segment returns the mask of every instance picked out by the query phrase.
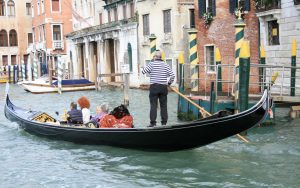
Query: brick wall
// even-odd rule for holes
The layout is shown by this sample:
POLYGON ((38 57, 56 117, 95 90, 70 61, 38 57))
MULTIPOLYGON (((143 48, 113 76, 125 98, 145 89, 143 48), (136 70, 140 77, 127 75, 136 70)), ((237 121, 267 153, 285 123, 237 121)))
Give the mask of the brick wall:
MULTIPOLYGON (((235 50, 235 29, 234 25, 236 18, 234 14, 230 13, 229 8, 229 0, 216 0, 216 15, 211 23, 206 29, 203 19, 199 17, 198 5, 198 1, 195 1, 196 28, 198 31, 198 50, 199 64, 205 64, 204 47, 206 45, 214 45, 219 48, 222 58, 222 64, 227 64, 234 65, 235 57, 234 58, 235 50)), ((251 63, 258 63, 259 59, 258 30, 258 19, 255 14, 254 1, 251 1, 251 9, 245 16, 245 39, 249 40, 250 42, 251 63)), ((206 91, 210 91, 207 87, 211 84, 206 84, 202 80, 199 84, 201 92, 206 86, 206 91)), ((223 74, 222 78, 228 79, 228 73, 229 69, 225 70, 225 68, 222 73, 223 74)), ((200 78, 203 78, 205 75, 204 69, 200 69, 200 78)), ((251 78, 250 82, 254 82, 258 81, 257 77, 251 78)), ((210 74, 208 75, 211 79, 215 79, 215 74, 210 74)), ((251 74, 257 74, 256 70, 251 70, 251 74)), ((227 86, 223 84, 223 90, 227 90, 227 86)), ((254 88, 250 88, 252 92, 254 88)))

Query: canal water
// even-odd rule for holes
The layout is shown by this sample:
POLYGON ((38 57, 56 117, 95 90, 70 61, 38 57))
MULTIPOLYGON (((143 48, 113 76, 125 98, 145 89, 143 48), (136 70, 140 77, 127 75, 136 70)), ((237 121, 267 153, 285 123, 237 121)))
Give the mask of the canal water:
MULTIPOLYGON (((8 188, 23 187, 28 188, 61 187, 65 188, 102 187, 156 187, 161 188, 172 187, 257 187, 296 188, 300 186, 300 119, 290 120, 287 116, 288 109, 278 109, 276 113, 276 125, 252 128, 248 133, 248 138, 251 142, 246 144, 234 136, 203 147, 191 150, 165 153, 140 151, 103 146, 80 145, 62 141, 56 141, 31 135, 18 128, 17 124, 12 123, 5 118, 2 110, 0 117, 0 188, 8 188)), ((95 112, 96 104, 107 103, 112 107, 122 104, 123 99, 122 90, 118 89, 105 89, 100 92, 92 91, 71 93, 34 95, 26 92, 19 86, 11 84, 10 93, 12 101, 19 106, 48 112, 55 117, 55 111, 62 113, 68 107, 70 102, 85 94, 92 102, 91 111, 95 112)), ((134 126, 141 127, 148 125, 148 114, 149 110, 148 91, 140 90, 130 90, 130 111, 134 117, 134 126)), ((169 119, 169 124, 178 123, 176 116, 177 95, 171 92, 168 99, 169 119)), ((0 85, 0 109, 4 108, 4 95, 5 85, 0 85)))

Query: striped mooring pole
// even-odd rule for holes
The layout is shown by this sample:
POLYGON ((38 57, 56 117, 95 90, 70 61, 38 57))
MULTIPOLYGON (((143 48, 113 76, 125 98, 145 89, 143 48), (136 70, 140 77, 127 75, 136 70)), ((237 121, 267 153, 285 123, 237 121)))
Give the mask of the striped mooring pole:
POLYGON ((59 57, 58 60, 58 93, 61 94, 62 94, 62 83, 63 69, 63 65, 61 57, 59 57))
POLYGON ((38 62, 36 58, 36 56, 34 53, 33 66, 33 75, 35 81, 38 77, 38 62))
POLYGON ((217 91, 218 93, 220 92, 221 94, 222 90, 222 75, 221 60, 221 56, 219 48, 216 48, 215 52, 215 56, 217 68, 218 69, 217 72, 217 91))
POLYGON ((199 77, 199 69, 198 65, 199 61, 198 62, 197 47, 197 30, 195 29, 190 29, 192 30, 188 31, 189 37, 189 58, 191 77, 191 91, 198 91, 199 89, 199 83, 198 85, 199 77))
POLYGON ((249 41, 243 41, 240 52, 239 57, 239 84, 240 82, 239 87, 239 113, 248 109, 249 93, 249 88, 250 68, 250 50, 249 41))
MULTIPOLYGON (((262 81, 262 88, 263 90, 266 86, 266 82, 265 84, 266 81, 265 76, 266 75, 265 68, 263 67, 261 68, 260 69, 260 74, 259 72, 260 78, 259 77, 260 81, 261 83, 262 81)), ((260 46, 260 63, 261 65, 265 65, 265 58, 266 56, 264 46, 260 46)))
POLYGON ((239 16, 234 25, 235 27, 235 95, 234 93, 235 98, 234 103, 235 101, 235 110, 237 114, 239 111, 239 77, 240 79, 239 72, 239 58, 240 50, 242 43, 244 39, 244 28, 246 25, 240 15, 239 13, 239 16))
POLYGON ((25 64, 23 60, 22 63, 22 67, 21 65, 22 73, 22 78, 24 82, 26 79, 25 66, 25 64))
MULTIPOLYGON (((184 91, 184 56, 183 52, 180 52, 178 56, 179 71, 178 76, 179 74, 179 92, 183 93, 184 91)), ((178 107, 177 112, 179 113, 181 112, 182 100, 183 100, 181 96, 179 94, 178 99, 178 107)))
POLYGON ((296 55, 297 51, 296 50, 297 48, 296 39, 293 39, 292 44, 291 65, 292 69, 291 67, 291 71, 290 88, 290 96, 295 96, 295 92, 296 78, 296 55))
POLYGON ((153 34, 152 33, 149 37, 150 43, 150 58, 152 61, 156 50, 156 36, 153 34))

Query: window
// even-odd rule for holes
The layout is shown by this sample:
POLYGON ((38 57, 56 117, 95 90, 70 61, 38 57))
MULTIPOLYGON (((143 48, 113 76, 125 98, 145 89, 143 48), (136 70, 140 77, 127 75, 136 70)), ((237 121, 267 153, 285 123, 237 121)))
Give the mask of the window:
POLYGON ((2 58, 3 66, 9 65, 8 64, 8 56, 7 55, 3 55, 2 58))
POLYGON ((16 55, 11 55, 11 65, 16 65, 16 55))
POLYGON ((208 72, 215 72, 215 62, 214 58, 215 60, 214 55, 214 46, 205 46, 205 63, 207 67, 208 72))
POLYGON ((164 33, 170 33, 171 31, 171 10, 164 10, 163 13, 163 17, 164 29, 164 33))
POLYGON ((0 0, 0 16, 5 16, 5 4, 4 0, 0 0))
POLYGON ((44 0, 42 0, 41 3, 41 13, 44 14, 44 0))
POLYGON ((28 33, 28 44, 32 44, 33 42, 33 37, 32 33, 28 33))
POLYGON ((53 25, 53 40, 61 40, 62 39, 61 36, 61 26, 59 25, 53 25))
POLYGON ((111 21, 111 10, 108 10, 108 23, 112 22, 111 21))
POLYGON ((40 15, 40 1, 38 0, 37 3, 37 15, 40 15))
POLYGON ((199 16, 200 17, 201 17, 205 14, 208 13, 212 13, 213 16, 216 16, 216 0, 198 0, 199 16))
POLYGON ((117 8, 114 8, 114 21, 118 21, 118 13, 117 8))
POLYGON ((130 4, 130 16, 131 18, 134 17, 135 12, 134 9, 134 5, 132 1, 130 4))
POLYGON ((60 0, 52 0, 52 11, 60 11, 60 0))
POLYGON ((0 33, 0 47, 3 47, 8 46, 8 38, 6 30, 1 30, 0 33))
POLYGON ((18 41, 17 34, 16 30, 12 29, 14 30, 10 30, 9 35, 10 46, 18 46, 18 41))
POLYGON ((99 13, 99 24, 102 25, 103 24, 102 19, 103 21, 102 14, 103 13, 99 13))
POLYGON ((280 44, 279 37, 279 23, 278 25, 277 20, 272 20, 274 21, 269 21, 268 24, 268 39, 269 45, 278 45, 280 44))
POLYGON ((190 28, 195 28, 195 14, 194 9, 190 9, 189 11, 190 15, 189 13, 190 17, 190 28))
MULTIPOLYGON (((239 9, 237 8, 241 7, 243 11, 250 11, 250 6, 251 6, 250 2, 251 4, 250 0, 230 0, 230 4, 229 7, 230 13, 234 13, 236 9, 239 9)), ((255 2, 259 3, 258 1, 255 2)))
POLYGON ((15 3, 11 0, 9 2, 8 0, 7 7, 8 16, 15 16, 15 3))
POLYGON ((124 4, 123 7, 123 19, 127 19, 127 4, 124 4))
POLYGON ((26 3, 26 15, 31 15, 32 14, 31 11, 31 3, 26 3))
POLYGON ((145 14, 144 16, 143 14, 143 35, 145 36, 150 35, 149 22, 149 14, 145 14))

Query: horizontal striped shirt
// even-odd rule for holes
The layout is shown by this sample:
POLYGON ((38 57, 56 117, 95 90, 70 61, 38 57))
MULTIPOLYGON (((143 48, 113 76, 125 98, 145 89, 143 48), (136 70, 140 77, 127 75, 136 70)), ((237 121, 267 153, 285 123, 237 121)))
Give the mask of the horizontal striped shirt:
POLYGON ((143 68, 142 73, 144 74, 149 73, 150 75, 150 84, 161 84, 166 85, 169 83, 171 84, 174 80, 175 76, 171 69, 169 65, 163 61, 159 60, 155 60, 157 61, 151 61, 147 66, 143 68), (168 78, 170 78, 169 80, 168 82, 168 78))

